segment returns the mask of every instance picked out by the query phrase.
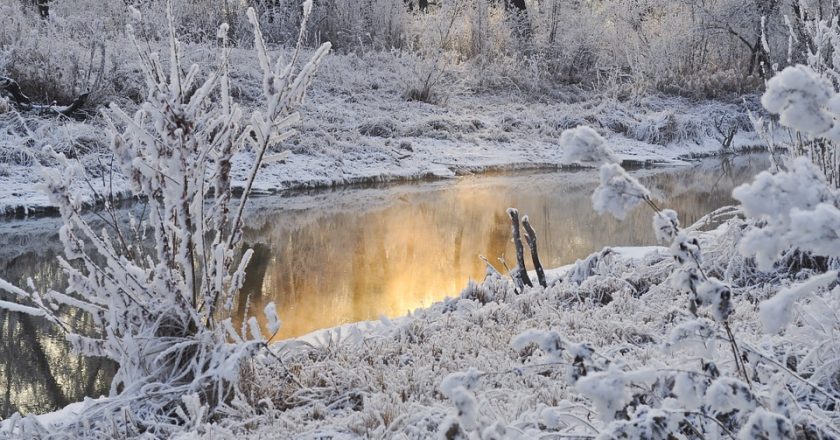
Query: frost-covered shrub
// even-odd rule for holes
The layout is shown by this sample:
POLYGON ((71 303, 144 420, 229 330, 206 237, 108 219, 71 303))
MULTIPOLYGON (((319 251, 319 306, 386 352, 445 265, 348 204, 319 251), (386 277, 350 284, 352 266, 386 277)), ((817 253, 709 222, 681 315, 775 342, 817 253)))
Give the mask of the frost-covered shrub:
POLYGON ((96 177, 102 175, 95 168, 101 164, 97 153, 101 152, 107 144, 106 136, 92 125, 71 120, 56 121, 51 118, 44 118, 22 114, 15 111, 0 112, 0 164, 29 167, 46 166, 54 166, 59 164, 52 152, 61 153, 68 157, 80 159, 96 177))
POLYGON ((563 150, 562 162, 568 164, 577 163, 583 165, 599 165, 605 162, 617 162, 618 160, 613 152, 607 145, 605 140, 595 131, 587 126, 580 126, 573 129, 565 130, 560 137, 560 145, 563 150))
POLYGON ((360 125, 358 129, 360 134, 367 136, 388 138, 396 136, 398 127, 396 122, 392 119, 388 118, 384 118, 376 121, 367 121, 360 125))
MULTIPOLYGON (((0 307, 43 318, 60 328, 73 348, 82 355, 108 357, 120 365, 108 398, 86 403, 78 416, 61 422, 59 435, 109 436, 113 429, 129 434, 167 437, 181 429, 194 429, 219 413, 246 410, 249 406, 238 385, 241 363, 267 344, 257 320, 251 317, 238 330, 232 325, 233 302, 242 286, 252 251, 242 249, 243 212, 260 165, 269 160, 268 147, 288 139, 300 118, 296 110, 330 44, 324 44, 309 61, 298 66, 301 42, 289 62, 269 58, 253 9, 247 14, 254 27, 254 43, 263 75, 264 107, 247 115, 231 97, 230 50, 225 43, 219 57, 219 70, 202 76, 196 64, 182 71, 180 42, 176 39, 171 10, 168 69, 164 68, 159 55, 135 43, 147 86, 146 100, 132 116, 114 103, 106 114, 114 162, 146 206, 147 217, 132 219, 128 228, 116 222, 112 205, 105 206, 115 222, 99 231, 81 215, 81 202, 73 188, 74 179, 90 179, 80 162, 55 152, 62 169, 44 168, 46 194, 58 206, 64 223, 59 232, 65 252, 59 263, 70 281, 65 292, 49 291, 42 296, 31 283, 27 291, 0 280, 0 288, 11 293, 16 302, 0 301, 0 307), (251 168, 243 194, 234 203, 231 185, 231 161, 235 154, 250 154, 251 168), (64 321, 57 311, 68 306, 89 314, 95 326, 92 334, 64 321), (154 243, 152 251, 141 244, 148 239, 154 243), (113 418, 125 412, 129 417, 113 418)), ((273 307, 265 308, 270 331, 276 332, 280 325, 273 307)), ((228 25, 222 25, 218 36, 224 41, 228 25)), ((312 2, 304 3, 304 17, 308 16, 312 2)))
POLYGON ((807 66, 798 65, 787 68, 770 80, 767 85, 767 89, 762 98, 762 104, 769 112, 779 115, 781 124, 810 136, 817 137, 827 132, 834 125, 832 115, 827 111, 832 110, 840 110, 840 100, 835 101, 833 88, 830 83, 807 66))
POLYGON ((599 213, 609 213, 619 219, 623 219, 628 212, 643 202, 650 200, 650 192, 633 177, 631 176, 618 164, 604 164, 600 170, 600 185, 593 193, 592 197, 593 207, 599 213))
POLYGON ((48 25, 37 14, 29 13, 13 2, 0 3, 0 48, 4 49, 4 59, 3 74, 15 79, 27 95, 37 102, 67 104, 83 93, 89 93, 86 106, 90 108, 113 101, 124 103, 133 98, 142 99, 137 86, 143 83, 136 58, 131 56, 130 42, 125 33, 128 15, 123 13, 124 6, 118 6, 113 2, 97 4, 83 0, 85 4, 67 5, 60 1, 53 7, 58 9, 48 25), (75 12, 67 15, 59 11, 66 5, 75 12), (79 12, 97 10, 96 16, 85 15, 79 12))
POLYGON ((840 257, 839 248, 833 246, 840 231, 840 212, 835 205, 838 199, 826 181, 821 171, 806 157, 798 157, 791 163, 788 170, 775 173, 763 172, 756 177, 752 183, 740 186, 733 191, 733 197, 741 203, 747 216, 759 220, 761 226, 757 225, 747 231, 740 245, 741 252, 748 256, 754 256, 760 269, 769 271, 782 254, 794 247, 826 257, 840 257))
POLYGON ((648 143, 660 145, 668 145, 674 143, 684 142, 699 139, 704 135, 702 128, 696 121, 687 116, 678 114, 669 110, 646 115, 642 120, 630 127, 628 133, 630 137, 648 143))

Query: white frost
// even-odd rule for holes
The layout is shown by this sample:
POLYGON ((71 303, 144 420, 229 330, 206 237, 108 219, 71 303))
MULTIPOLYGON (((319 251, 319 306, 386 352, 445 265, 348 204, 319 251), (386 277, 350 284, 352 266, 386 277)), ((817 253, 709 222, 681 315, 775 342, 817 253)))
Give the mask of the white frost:
POLYGON ((653 228, 657 241, 668 243, 673 241, 679 231, 680 224, 677 212, 671 209, 665 209, 653 215, 653 228))
POLYGON ((838 271, 831 271, 824 274, 812 277, 806 281, 787 288, 782 290, 773 297, 762 302, 759 307, 759 316, 765 330, 769 333, 777 333, 788 325, 792 318, 792 310, 794 302, 803 296, 809 294, 826 287, 837 280, 838 271))
POLYGON ((638 180, 631 176, 618 164, 603 164, 600 169, 600 184, 593 193, 592 197, 593 207, 599 214, 610 213, 619 220, 623 220, 628 212, 650 196, 650 192, 638 180))
POLYGON ((272 335, 277 333, 280 328, 281 322, 277 314, 276 307, 274 302, 270 302, 265 306, 264 311, 267 321, 267 328, 272 335))
POLYGON ((613 152, 607 145, 603 137, 598 134, 595 130, 587 126, 579 126, 575 128, 566 130, 561 134, 560 141, 560 145, 562 149, 562 163, 567 164, 577 163, 583 165, 599 165, 605 163, 615 163, 619 161, 613 152))

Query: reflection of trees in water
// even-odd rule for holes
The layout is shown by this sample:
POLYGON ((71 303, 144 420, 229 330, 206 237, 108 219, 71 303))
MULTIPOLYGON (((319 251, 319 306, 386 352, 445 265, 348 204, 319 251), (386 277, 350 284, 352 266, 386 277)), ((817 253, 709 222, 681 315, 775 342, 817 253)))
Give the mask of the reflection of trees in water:
MULTIPOLYGON (((6 417, 17 411, 41 413, 56 409, 89 396, 107 393, 111 378, 116 370, 114 364, 104 359, 88 358, 72 353, 62 334, 43 320, 22 314, 0 310, 0 381, 4 386, 0 408, 0 418, 6 417)), ((33 254, 22 255, 7 263, 3 269, 3 277, 19 285, 25 285, 27 275, 31 275, 37 288, 43 293, 49 288, 55 288, 63 279, 54 255, 37 255, 33 254)), ((68 310, 64 319, 83 329, 90 317, 85 314, 68 310)))

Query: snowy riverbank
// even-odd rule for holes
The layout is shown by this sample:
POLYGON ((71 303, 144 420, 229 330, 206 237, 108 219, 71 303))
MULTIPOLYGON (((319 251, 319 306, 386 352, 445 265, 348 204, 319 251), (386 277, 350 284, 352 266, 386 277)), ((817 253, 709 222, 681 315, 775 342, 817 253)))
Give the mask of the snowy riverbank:
MULTIPOLYGON (((592 125, 604 136, 622 160, 634 163, 677 163, 682 158, 720 154, 725 133, 735 132, 730 150, 739 150, 759 145, 746 112, 756 108, 754 96, 742 100, 697 102, 677 97, 649 97, 623 101, 572 88, 539 98, 514 92, 483 94, 453 86, 445 103, 438 105, 405 100, 400 75, 406 75, 406 60, 385 56, 362 58, 351 55, 331 55, 325 62, 302 110, 303 122, 297 136, 276 149, 290 151, 285 161, 265 164, 253 188, 257 192, 274 192, 296 188, 324 187, 358 183, 450 177, 455 175, 504 169, 552 168, 561 166, 558 139, 563 130, 581 125, 592 125)), ((0 132, 0 151, 6 159, 0 163, 0 213, 23 213, 50 210, 53 206, 37 186, 42 180, 33 159, 56 164, 40 151, 47 146, 81 160, 91 176, 88 182, 78 181, 76 194, 89 203, 93 194, 127 196, 129 188, 124 177, 111 172, 103 123, 98 117, 85 122, 42 120, 28 121, 28 130, 38 136, 29 140, 13 127, 21 121, 0 113, 0 126, 8 125, 10 129, 0 132)), ((248 51, 233 52, 240 70, 240 93, 245 107, 259 102, 259 76, 248 51)), ((253 158, 246 151, 239 155, 233 173, 234 183, 242 186, 253 158)), ((199 54, 194 62, 207 62, 199 54)))

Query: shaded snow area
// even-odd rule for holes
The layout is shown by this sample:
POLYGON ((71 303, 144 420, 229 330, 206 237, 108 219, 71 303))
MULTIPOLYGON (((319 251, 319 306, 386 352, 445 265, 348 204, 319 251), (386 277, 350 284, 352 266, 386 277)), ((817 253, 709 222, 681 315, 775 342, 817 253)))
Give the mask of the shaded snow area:
MULTIPOLYGON (((253 189, 264 192, 365 182, 451 177, 455 175, 497 169, 559 167, 563 162, 558 141, 563 130, 581 125, 593 126, 623 161, 669 163, 691 156, 721 153, 723 132, 738 128, 731 148, 742 149, 758 145, 746 112, 756 107, 756 97, 725 103, 712 101, 697 103, 678 98, 643 97, 634 101, 621 101, 572 88, 552 96, 536 97, 511 91, 491 94, 467 90, 457 84, 447 85, 447 100, 437 105, 405 100, 403 78, 409 77, 413 58, 373 53, 363 58, 353 55, 331 55, 324 63, 302 109, 303 122, 296 137, 274 148, 275 152, 290 150, 288 158, 265 164, 253 189)), ((103 122, 98 116, 83 122, 30 119, 23 121, 16 114, 5 113, 0 118, 0 178, 0 212, 42 210, 53 206, 35 185, 42 182, 37 163, 54 166, 54 160, 43 150, 48 147, 81 160, 90 178, 76 182, 78 197, 90 203, 95 193, 101 198, 113 192, 119 199, 129 194, 126 178, 112 172, 103 122)), ((240 100, 247 109, 259 104, 259 77, 256 64, 248 51, 234 51, 235 79, 240 100)), ((242 187, 254 155, 244 150, 238 156, 233 171, 234 182, 242 187)), ((195 62, 205 62, 206 51, 194 51, 195 62)))

